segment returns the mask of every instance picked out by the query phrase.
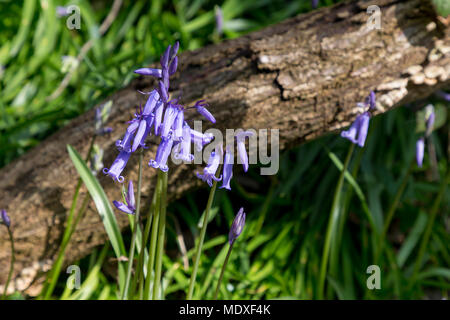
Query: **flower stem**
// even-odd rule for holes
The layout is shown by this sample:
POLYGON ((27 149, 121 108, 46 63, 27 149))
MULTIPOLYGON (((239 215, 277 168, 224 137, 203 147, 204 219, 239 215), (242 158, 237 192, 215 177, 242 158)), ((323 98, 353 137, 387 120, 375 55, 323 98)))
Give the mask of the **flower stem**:
POLYGON ((439 192, 433 204, 428 220, 427 224, 420 246, 416 261, 414 266, 413 273, 411 278, 410 287, 414 285, 418 275, 418 273, 422 264, 422 260, 430 238, 434 222, 437 215, 440 203, 445 192, 447 186, 450 182, 450 169, 448 169, 447 175, 442 181, 439 192))
POLYGON ((232 249, 235 242, 234 240, 229 247, 225 260, 222 266, 221 271, 217 285, 214 296, 214 300, 217 300, 217 298, 220 286, 223 278, 224 272, 228 263, 229 258, 231 254, 232 249))
POLYGON ((149 257, 147 265, 147 276, 145 280, 143 299, 146 300, 150 299, 150 286, 154 267, 156 246, 157 242, 157 233, 159 224, 160 210, 161 193, 162 185, 162 176, 159 170, 158 171, 157 184, 155 192, 156 196, 156 201, 154 210, 154 216, 152 224, 152 228, 151 235, 149 251, 149 257))
MULTIPOLYGON (((135 278, 136 282, 137 283, 133 285, 139 285, 139 299, 143 300, 144 294, 144 261, 147 244, 150 235, 150 231, 155 213, 156 208, 154 207, 159 203, 157 200, 157 190, 159 190, 161 182, 158 178, 156 185, 151 204, 147 214, 147 219, 145 229, 142 238, 141 251, 139 256, 137 270, 138 274, 135 278)), ((147 270, 147 278, 150 274, 147 270)))
POLYGON ((383 251, 384 240, 387 234, 391 222, 395 212, 400 202, 400 200, 407 185, 408 180, 414 166, 414 161, 411 161, 410 165, 405 175, 402 180, 401 184, 398 189, 395 196, 394 200, 390 207, 385 220, 382 232, 379 238, 379 242, 377 248, 377 253, 375 256, 375 261, 379 261, 378 260, 383 251))
POLYGON ((136 212, 134 218, 134 226, 132 235, 131 244, 128 260, 128 267, 127 271, 125 284, 121 299, 126 300, 130 295, 128 291, 130 283, 131 276, 134 257, 135 248, 137 232, 139 222, 140 206, 141 193, 142 173, 143 149, 140 149, 139 156, 138 182, 138 186, 136 204, 136 212))
POLYGON ((197 245, 194 263, 193 270, 191 275, 189 287, 187 295, 187 300, 192 300, 195 282, 198 269, 199 262, 202 251, 203 244, 206 232, 207 224, 210 211, 214 197, 217 183, 215 179, 211 188, 206 208, 202 225, 202 228, 200 233, 200 237, 197 245))
POLYGON ((11 246, 11 256, 10 269, 9 271, 7 280, 5 284, 4 291, 3 295, 2 300, 5 300, 6 299, 7 291, 13 273, 15 260, 15 256, 14 241, 11 229, 8 226, 8 232, 10 240, 11 246))
POLYGON ((326 233, 325 242, 323 250, 322 259, 319 276, 318 293, 318 299, 323 299, 324 289, 328 263, 329 253, 333 234, 336 230, 335 228, 339 219, 340 208, 340 203, 341 193, 344 181, 344 176, 349 164, 355 145, 351 144, 346 157, 343 169, 342 170, 335 191, 329 219, 326 233))
POLYGON ((164 251, 165 231, 166 218, 167 196, 168 172, 162 172, 162 186, 160 204, 160 216, 158 230, 158 239, 156 255, 155 273, 155 277, 153 287, 153 292, 152 299, 154 300, 158 298, 160 285, 161 285, 162 261, 164 251))

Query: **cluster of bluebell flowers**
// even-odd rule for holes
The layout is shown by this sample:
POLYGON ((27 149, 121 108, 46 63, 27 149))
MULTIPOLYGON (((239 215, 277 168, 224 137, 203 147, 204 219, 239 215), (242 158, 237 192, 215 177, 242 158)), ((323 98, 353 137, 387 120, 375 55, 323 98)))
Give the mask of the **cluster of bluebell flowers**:
MULTIPOLYGON (((172 149, 176 147, 176 156, 186 161, 190 161, 194 158, 190 152, 190 146, 191 140, 199 148, 212 141, 213 137, 191 129, 184 119, 184 113, 187 108, 178 103, 180 98, 169 100, 169 94, 170 76, 176 72, 178 64, 177 54, 179 47, 178 41, 173 47, 169 45, 161 57, 161 69, 145 68, 134 70, 137 74, 153 76, 159 79, 158 87, 146 94, 148 97, 144 107, 140 106, 129 125, 122 139, 117 141, 116 145, 120 153, 110 168, 105 168, 103 171, 115 180, 120 182, 124 181, 122 173, 132 153, 138 149, 146 147, 145 140, 153 132, 155 136, 161 136, 161 141, 158 147, 155 159, 149 160, 149 166, 159 169, 165 172, 169 170, 167 161, 172 149)), ((215 120, 206 108, 207 104, 199 100, 194 106, 196 110, 214 124, 215 120)))
POLYGON ((365 103, 358 103, 357 105, 362 108, 367 110, 357 116, 355 120, 352 124, 348 130, 341 132, 341 137, 345 138, 349 140, 353 143, 361 147, 365 147, 364 146, 368 131, 370 118, 371 116, 370 111, 374 109, 376 104, 375 99, 375 94, 372 90, 369 95, 366 99, 365 103))
MULTIPOLYGON (((211 188, 213 180, 220 181, 222 180, 222 186, 220 187, 231 191, 230 183, 233 176, 233 168, 234 160, 233 145, 228 145, 227 144, 223 161, 222 175, 215 177, 223 156, 223 145, 218 145, 211 153, 207 165, 204 169, 202 174, 197 173, 197 177, 208 183, 211 188)), ((248 172, 249 164, 248 157, 245 145, 245 137, 251 137, 254 133, 251 131, 241 131, 236 134, 235 137, 237 145, 238 156, 245 172, 248 172)))
MULTIPOLYGON (((185 162, 191 162, 194 157, 191 152, 191 144, 194 144, 197 151, 201 151, 205 145, 213 141, 214 137, 212 134, 199 132, 191 128, 185 119, 184 113, 188 109, 194 109, 207 120, 216 124, 216 120, 207 108, 208 104, 203 100, 198 101, 191 107, 185 107, 179 103, 180 98, 169 100, 170 76, 176 72, 178 64, 177 54, 179 47, 178 41, 173 47, 169 45, 160 59, 161 68, 142 68, 134 71, 138 74, 157 77, 159 86, 150 92, 142 94, 148 95, 145 105, 139 107, 132 120, 130 121, 123 138, 115 142, 119 154, 111 166, 102 170, 114 180, 122 183, 124 179, 122 173, 132 153, 141 148, 146 148, 145 140, 151 135, 159 136, 161 140, 157 149, 155 159, 151 159, 148 164, 152 167, 165 172, 169 170, 167 160, 173 149, 175 159, 181 159, 185 162)), ((229 145, 226 149, 223 173, 220 177, 214 176, 222 160, 223 152, 222 146, 211 153, 209 160, 202 174, 196 174, 199 178, 205 181, 211 186, 213 180, 223 180, 222 188, 230 189, 230 181, 232 177, 233 156, 232 149, 229 145)), ((248 159, 245 147, 245 137, 252 135, 252 132, 243 132, 236 135, 237 145, 239 156, 244 167, 244 171, 248 171, 248 159)), ((114 201, 115 206, 120 210, 129 214, 134 214, 135 208, 131 181, 125 203, 114 201)), ((100 119, 100 111, 95 118, 100 119)))

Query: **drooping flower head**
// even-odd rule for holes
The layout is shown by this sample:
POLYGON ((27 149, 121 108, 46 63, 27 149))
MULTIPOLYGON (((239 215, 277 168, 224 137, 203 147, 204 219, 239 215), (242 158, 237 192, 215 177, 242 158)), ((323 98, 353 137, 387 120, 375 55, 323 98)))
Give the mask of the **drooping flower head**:
POLYGON ((116 208, 125 213, 133 215, 135 214, 136 208, 135 198, 133 184, 131 180, 130 179, 127 192, 124 193, 125 203, 117 201, 113 201, 113 205, 114 204, 116 208))
POLYGON ((425 142, 423 137, 422 137, 418 139, 416 143, 416 161, 418 166, 421 167, 422 167, 423 163, 424 153, 425 142))
POLYGON ((425 135, 428 137, 432 133, 435 120, 435 115, 434 106, 430 104, 426 106, 425 113, 426 130, 425 135))
POLYGON ((233 171, 234 156, 232 152, 232 148, 229 144, 226 148, 224 159, 223 172, 223 179, 222 186, 219 188, 224 188, 228 190, 231 190, 230 183, 233 176, 233 171))
POLYGON ((184 161, 185 162, 191 162, 194 158, 194 157, 191 153, 191 129, 188 124, 184 121, 182 132, 182 136, 181 141, 178 145, 178 149, 176 153, 174 155, 175 159, 180 159, 184 161))
POLYGON ((204 169, 202 174, 197 173, 197 177, 206 182, 207 182, 210 187, 212 187, 213 180, 218 181, 222 180, 222 176, 221 174, 219 178, 216 177, 216 173, 221 161, 223 151, 222 150, 222 146, 221 146, 212 151, 208 160, 207 166, 204 169))
MULTIPOLYGON (((364 147, 367 136, 369 125, 371 115, 369 111, 365 111, 361 114, 357 115, 356 119, 352 124, 349 129, 341 132, 341 137, 345 138, 349 140, 353 143, 361 147, 364 147)), ((365 104, 357 104, 363 107, 369 107, 369 110, 374 109, 376 105, 375 98, 375 94, 372 90, 370 94, 366 99, 365 104)))
POLYGON ((243 208, 241 207, 232 223, 229 234, 229 244, 232 245, 233 243, 239 236, 242 232, 245 224, 246 215, 243 208))
POLYGON ((365 142, 367 135, 369 125, 370 115, 367 111, 364 114, 358 115, 353 123, 350 128, 346 131, 341 131, 341 137, 345 138, 349 140, 353 143, 361 147, 364 147, 365 142))
POLYGON ((163 138, 157 150, 156 156, 155 160, 150 160, 149 165, 150 166, 156 169, 159 168, 161 171, 166 172, 168 171, 167 159, 170 154, 172 149, 173 141, 171 137, 170 136, 167 138, 163 138))
POLYGON ((249 167, 248 158, 247 152, 245 146, 245 138, 253 136, 253 132, 249 131, 244 131, 236 134, 237 147, 238 155, 240 159, 241 164, 243 165, 244 171, 245 172, 247 172, 249 167))
POLYGON ((124 181, 124 177, 121 174, 125 167, 130 157, 131 153, 126 151, 121 151, 109 169, 104 167, 103 172, 104 173, 110 176, 116 181, 120 182, 120 183, 124 181))
POLYGON ((197 101, 194 107, 197 111, 209 121, 213 123, 216 123, 216 119, 214 117, 206 108, 208 105, 207 103, 204 103, 204 100, 201 100, 197 101))
POLYGON ((192 129, 190 131, 191 135, 191 139, 195 146, 197 151, 201 151, 205 145, 210 143, 214 138, 214 135, 210 133, 202 133, 192 129))
POLYGON ((1 223, 8 227, 9 229, 10 225, 10 219, 5 209, 1 209, 0 214, 0 223, 1 223))

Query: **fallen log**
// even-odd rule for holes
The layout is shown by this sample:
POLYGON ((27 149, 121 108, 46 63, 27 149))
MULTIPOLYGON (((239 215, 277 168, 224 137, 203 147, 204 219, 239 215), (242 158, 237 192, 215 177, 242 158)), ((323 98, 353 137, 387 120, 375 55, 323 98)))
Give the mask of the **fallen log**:
MULTIPOLYGON (((440 22, 428 0, 373 0, 339 4, 296 17, 243 37, 179 55, 179 68, 171 83, 171 95, 175 97, 182 93, 182 103, 188 105, 205 98, 217 120, 215 127, 223 131, 227 128, 280 129, 279 144, 282 150, 331 132, 335 132, 350 124, 358 112, 355 105, 373 89, 377 96, 377 113, 381 113, 406 103, 427 97, 436 90, 450 84, 450 48, 449 27, 440 22), (381 29, 371 29, 367 10, 370 4, 380 7, 381 29)), ((16 264, 10 289, 35 294, 42 282, 42 276, 49 268, 57 252, 78 176, 66 152, 66 144, 70 144, 82 154, 86 154, 94 129, 94 110, 75 119, 29 152, 0 170, 0 208, 5 208, 11 217, 13 234, 16 242, 16 264)), ((117 154, 115 143, 121 136, 136 107, 144 99, 136 90, 149 91, 156 83, 149 77, 140 77, 108 99, 113 101, 113 110, 107 125, 115 129, 110 136, 99 137, 96 142, 105 150, 105 166, 111 164, 117 154)), ((101 222, 92 202, 87 213, 78 226, 66 254, 66 264, 80 258, 107 239, 101 222)), ((192 174, 198 167, 185 165, 171 167, 169 178, 169 195, 172 200, 201 183, 192 174)), ((10 251, 7 232, 0 227, 0 271, 9 268, 10 251)), ((149 168, 144 170, 143 203, 148 204, 154 186, 155 170, 149 168)), ((109 178, 101 174, 99 180, 111 200, 120 198, 120 187, 109 178)), ((137 157, 132 157, 124 174, 136 182, 137 157)), ((116 214, 122 228, 126 227, 128 220, 124 215, 116 214)), ((154 158, 155 146, 145 151, 145 159, 154 158)), ((0 272, 0 285, 6 281, 7 272, 0 272)), ((86 190, 82 188, 80 199, 84 197, 86 190)))

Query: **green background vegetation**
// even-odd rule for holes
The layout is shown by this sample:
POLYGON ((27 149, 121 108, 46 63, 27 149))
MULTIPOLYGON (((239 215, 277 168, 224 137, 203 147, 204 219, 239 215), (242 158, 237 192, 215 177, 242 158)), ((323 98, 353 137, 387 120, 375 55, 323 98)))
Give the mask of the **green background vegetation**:
MULTIPOLYGON (((246 175, 236 173, 231 192, 219 190, 216 195, 199 271, 195 298, 212 298, 222 262, 225 258, 228 229, 235 214, 242 205, 247 209, 247 224, 233 250, 220 293, 220 298, 233 299, 288 298, 297 299, 331 298, 348 299, 364 298, 373 299, 447 298, 450 286, 449 218, 450 190, 443 191, 440 202, 435 201, 445 181, 448 169, 449 128, 447 118, 448 103, 432 98, 417 105, 402 107, 373 119, 365 149, 356 148, 349 164, 347 176, 341 188, 336 188, 350 142, 332 134, 281 154, 280 171, 276 177, 259 176, 259 168, 252 166, 246 175), (417 168, 414 162, 415 143, 420 133, 416 123, 421 114, 413 111, 427 103, 433 103, 439 111, 440 125, 431 135, 439 162, 432 168, 426 154, 423 168, 417 168), (331 227, 333 231, 325 292, 322 297, 319 289, 323 247, 333 201, 337 193, 339 201, 331 227), (381 290, 368 290, 366 268, 377 263, 381 269, 381 290), (395 208, 387 235, 382 241, 383 253, 376 255, 380 244, 378 235, 383 228, 390 208, 395 208)), ((109 12, 110 1, 71 1, 81 9, 81 30, 67 30, 65 20, 56 17, 55 6, 67 4, 59 1, 3 1, 0 6, 0 168, 10 162, 75 117, 103 101, 116 90, 127 85, 135 76, 131 71, 157 60, 167 45, 179 39, 182 50, 193 50, 221 40, 215 32, 214 7, 221 4, 225 20, 223 39, 233 38, 304 12, 312 11, 310 1, 228 0, 223 2, 202 0, 178 0, 126 1, 108 32, 102 37, 98 37, 98 27, 109 12), (63 80, 62 55, 76 56, 86 41, 93 41, 93 47, 75 72, 70 84, 59 97, 51 101, 46 100, 63 80)), ((189 194, 169 206, 167 254, 164 258, 164 276, 165 298, 184 298, 184 291, 188 284, 192 259, 185 271, 176 236, 182 230, 190 258, 208 193, 206 188, 189 194)), ((83 289, 71 291, 65 287, 66 278, 64 272, 53 298, 76 299, 116 299, 114 252, 106 245, 79 262, 83 273, 83 289)), ((331 5, 332 0, 320 1, 320 6, 331 5)), ((127 233, 123 235, 128 242, 131 234, 127 233)))

